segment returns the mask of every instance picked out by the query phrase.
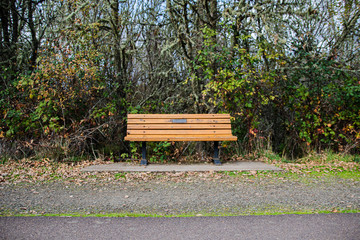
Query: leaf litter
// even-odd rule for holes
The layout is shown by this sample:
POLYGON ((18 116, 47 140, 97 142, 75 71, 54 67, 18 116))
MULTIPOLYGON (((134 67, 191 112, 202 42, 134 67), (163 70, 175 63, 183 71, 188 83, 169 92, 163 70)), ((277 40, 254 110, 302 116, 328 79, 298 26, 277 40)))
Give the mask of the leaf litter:
MULTIPOLYGON (((200 172, 166 172, 162 173, 140 172, 82 172, 81 169, 90 165, 111 164, 112 162, 101 159, 80 161, 78 162, 59 162, 45 158, 40 160, 24 159, 18 161, 14 160, 10 160, 0 165, 0 184, 36 183, 50 181, 59 181, 73 183, 79 185, 87 183, 141 182, 153 181, 158 183, 165 182, 176 182, 213 181, 233 181, 234 177, 248 181, 252 181, 250 177, 258 177, 260 172, 256 171, 240 172, 225 171, 223 172, 214 171, 200 172)), ((359 171, 360 164, 355 162, 334 161, 330 163, 326 163, 314 161, 308 161, 300 163, 286 163, 262 157, 260 160, 277 166, 283 169, 285 173, 306 174, 314 172, 324 173, 350 171, 359 171)), ((260 176, 272 176, 270 172, 263 172, 260 176)))

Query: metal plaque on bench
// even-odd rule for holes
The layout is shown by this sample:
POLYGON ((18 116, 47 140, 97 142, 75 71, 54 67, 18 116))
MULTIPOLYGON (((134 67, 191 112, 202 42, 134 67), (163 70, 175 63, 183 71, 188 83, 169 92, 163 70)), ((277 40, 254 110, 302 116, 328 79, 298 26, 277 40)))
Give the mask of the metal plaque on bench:
POLYGON ((187 123, 187 119, 171 119, 171 122, 174 123, 187 123))

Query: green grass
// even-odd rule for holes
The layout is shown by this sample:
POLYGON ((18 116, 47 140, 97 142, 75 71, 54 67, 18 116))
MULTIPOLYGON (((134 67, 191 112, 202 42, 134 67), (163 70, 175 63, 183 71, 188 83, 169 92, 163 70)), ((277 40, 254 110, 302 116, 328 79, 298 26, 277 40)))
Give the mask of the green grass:
POLYGON ((271 162, 273 161, 287 163, 297 163, 314 162, 326 164, 324 163, 346 162, 354 162, 359 163, 360 161, 360 155, 355 155, 339 153, 334 153, 333 151, 329 150, 322 151, 321 153, 311 152, 305 156, 301 158, 297 159, 290 159, 268 150, 267 151, 263 151, 260 155, 260 157, 264 157, 270 161, 271 162))
POLYGON ((330 178, 351 179, 356 181, 360 181, 360 170, 354 171, 350 171, 339 169, 333 171, 329 171, 320 169, 307 169, 300 171, 300 173, 288 171, 257 171, 256 174, 250 172, 244 171, 230 171, 218 172, 221 174, 228 175, 226 176, 237 178, 241 178, 241 177, 249 179, 255 179, 267 177, 270 178, 279 178, 300 179, 304 178, 325 177, 330 178))
POLYGON ((282 157, 278 154, 275 153, 271 151, 265 151, 263 154, 265 157, 272 161, 280 161, 285 162, 286 160, 286 158, 282 157))
POLYGON ((126 179, 126 173, 115 173, 114 175, 115 179, 122 179, 120 178, 126 179))
POLYGON ((335 173, 336 176, 343 179, 352 179, 358 181, 360 181, 360 171, 345 171, 341 172, 335 173))

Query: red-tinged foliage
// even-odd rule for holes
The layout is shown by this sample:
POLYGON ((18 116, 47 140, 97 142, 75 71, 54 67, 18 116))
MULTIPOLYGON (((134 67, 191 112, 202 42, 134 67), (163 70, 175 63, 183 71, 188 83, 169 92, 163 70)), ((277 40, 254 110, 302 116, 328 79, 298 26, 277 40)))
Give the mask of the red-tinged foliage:
POLYGON ((48 139, 50 144, 67 139, 72 146, 65 147, 61 146, 56 148, 63 152, 60 157, 67 157, 67 151, 74 150, 79 154, 85 150, 89 143, 99 131, 107 128, 109 119, 113 116, 114 108, 108 101, 105 106, 100 100, 104 95, 104 79, 101 74, 100 53, 92 46, 83 44, 80 50, 76 42, 85 36, 78 36, 77 31, 64 31, 60 37, 51 42, 47 42, 39 53, 38 66, 35 71, 28 75, 21 75, 15 85, 17 92, 14 93, 12 100, 15 108, 4 108, 5 115, 4 119, 5 125, 1 129, 1 136, 10 139, 21 140, 28 144, 30 138, 33 147, 39 146, 39 140, 48 139))

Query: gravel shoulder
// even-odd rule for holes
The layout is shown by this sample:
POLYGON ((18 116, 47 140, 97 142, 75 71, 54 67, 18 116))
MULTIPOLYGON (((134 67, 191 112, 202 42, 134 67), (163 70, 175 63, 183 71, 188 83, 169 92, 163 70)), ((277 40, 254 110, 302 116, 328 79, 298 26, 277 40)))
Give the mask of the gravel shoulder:
POLYGON ((84 183, 64 181, 34 183, 6 184, 0 185, 0 214, 9 216, 19 214, 69 214, 73 213, 88 214, 129 213, 140 214, 177 215, 183 214, 202 215, 232 215, 295 212, 343 211, 360 210, 360 184, 359 180, 322 176, 312 176, 292 178, 267 176, 262 177, 230 176, 220 179, 202 178, 200 174, 193 174, 189 180, 183 182, 184 176, 180 175, 181 180, 175 178, 165 181, 161 181, 161 175, 145 180, 88 182, 84 183))

